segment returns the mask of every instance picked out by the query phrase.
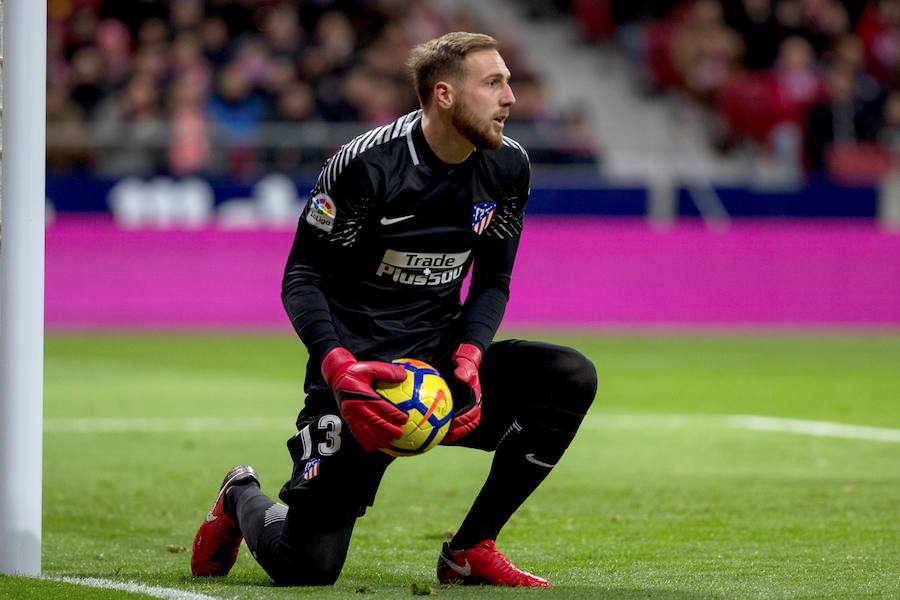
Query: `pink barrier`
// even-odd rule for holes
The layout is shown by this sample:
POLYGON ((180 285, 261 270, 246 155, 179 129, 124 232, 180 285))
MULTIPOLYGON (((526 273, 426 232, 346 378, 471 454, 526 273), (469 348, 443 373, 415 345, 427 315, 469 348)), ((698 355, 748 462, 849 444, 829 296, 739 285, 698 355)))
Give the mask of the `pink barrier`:
MULTIPOLYGON (((900 326, 900 235, 883 234, 871 223, 846 221, 739 222, 725 233, 712 233, 698 223, 686 222, 667 232, 650 229, 643 221, 545 217, 528 219, 519 254, 505 324, 509 326, 773 326, 900 326)), ((190 327, 291 328, 279 301, 281 273, 292 239, 293 231, 243 231, 206 229, 198 231, 122 231, 107 219, 62 216, 47 231, 46 320, 49 327, 168 328, 190 327)))

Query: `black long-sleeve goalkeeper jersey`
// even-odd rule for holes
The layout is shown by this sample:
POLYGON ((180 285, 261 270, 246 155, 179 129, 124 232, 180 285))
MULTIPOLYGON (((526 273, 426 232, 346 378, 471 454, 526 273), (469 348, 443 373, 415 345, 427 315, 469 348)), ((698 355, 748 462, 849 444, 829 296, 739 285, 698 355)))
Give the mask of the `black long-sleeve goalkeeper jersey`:
POLYGON ((284 275, 282 297, 288 315, 310 354, 305 388, 307 392, 326 386, 318 369, 324 355, 334 347, 344 346, 360 360, 389 360, 403 356, 435 363, 446 357, 458 343, 467 342, 486 349, 498 329, 509 295, 509 282, 521 230, 529 190, 530 170, 527 155, 518 143, 506 137, 498 151, 476 150, 463 162, 452 166, 442 162, 427 145, 421 126, 421 110, 354 138, 326 162, 301 216, 284 275), (461 306, 461 287, 471 266, 472 279, 465 303, 461 306))

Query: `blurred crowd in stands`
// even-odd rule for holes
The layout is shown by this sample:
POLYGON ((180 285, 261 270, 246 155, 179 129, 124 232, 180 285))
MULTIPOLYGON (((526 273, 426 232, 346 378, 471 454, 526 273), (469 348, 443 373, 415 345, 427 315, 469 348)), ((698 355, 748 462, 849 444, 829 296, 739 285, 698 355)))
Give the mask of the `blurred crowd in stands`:
POLYGON ((900 0, 555 0, 570 11, 583 35, 590 41, 614 41, 624 46, 643 69, 643 80, 648 91, 675 90, 709 107, 715 116, 714 143, 723 151, 749 147, 796 163, 798 170, 848 182, 875 182, 900 159, 900 0))
MULTIPOLYGON (((315 170, 336 147, 370 126, 384 123, 418 106, 403 64, 412 45, 452 30, 485 30, 464 10, 448 13, 423 0, 48 0, 48 167, 55 171, 85 169, 102 174, 227 174, 248 179, 268 170, 315 170)), ((845 181, 876 181, 900 157, 900 0, 518 0, 534 17, 568 15, 586 41, 625 48, 639 69, 644 89, 651 93, 674 92, 709 108, 712 142, 723 152, 752 150, 795 165, 797 170, 845 181)), ((552 107, 542 79, 530 68, 515 38, 499 36, 512 75, 518 102, 507 131, 514 137, 530 132, 536 141, 524 139, 534 162, 594 164, 598 156, 583 109, 552 107)))
MULTIPOLYGON (((48 168, 54 171, 85 169, 105 175, 168 173, 175 175, 224 174, 248 179, 275 168, 291 172, 305 166, 316 169, 337 146, 369 127, 386 123, 418 106, 404 66, 411 46, 452 30, 481 30, 464 11, 448 15, 424 0, 128 0, 49 0, 47 112, 48 126, 48 168)), ((513 74, 518 105, 511 118, 523 122, 559 122, 561 128, 583 128, 582 115, 564 111, 553 115, 540 79, 530 70, 517 46, 501 39, 503 55, 513 74)), ((536 155, 552 162, 593 162, 593 149, 587 145, 551 147, 536 155)))

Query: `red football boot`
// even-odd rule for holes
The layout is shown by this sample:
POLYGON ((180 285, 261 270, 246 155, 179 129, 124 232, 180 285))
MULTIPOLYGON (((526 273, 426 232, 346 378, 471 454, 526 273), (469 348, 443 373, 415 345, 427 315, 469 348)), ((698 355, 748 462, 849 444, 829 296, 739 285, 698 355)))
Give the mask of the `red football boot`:
POLYGON ((236 561, 242 539, 242 534, 234 519, 227 514, 224 509, 225 494, 232 486, 252 481, 259 485, 259 479, 254 469, 249 466, 237 466, 230 470, 225 477, 216 500, 197 532, 193 543, 191 561, 191 569, 194 576, 217 577, 227 575, 236 561))
POLYGON ((515 566, 497 549, 493 540, 485 540, 466 550, 454 551, 445 542, 437 563, 437 579, 444 584, 517 586, 549 588, 551 584, 548 580, 538 577, 515 566))

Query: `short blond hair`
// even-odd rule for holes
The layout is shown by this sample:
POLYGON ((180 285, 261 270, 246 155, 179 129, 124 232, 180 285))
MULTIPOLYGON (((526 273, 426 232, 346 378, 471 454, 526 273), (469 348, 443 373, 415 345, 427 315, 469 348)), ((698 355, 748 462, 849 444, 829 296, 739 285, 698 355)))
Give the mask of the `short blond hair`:
POLYGON ((410 70, 417 95, 422 106, 426 107, 431 101, 435 84, 441 80, 458 79, 463 75, 463 61, 467 55, 475 51, 497 49, 499 44, 495 38, 485 34, 465 32, 453 32, 417 45, 411 52, 407 65, 410 70))

